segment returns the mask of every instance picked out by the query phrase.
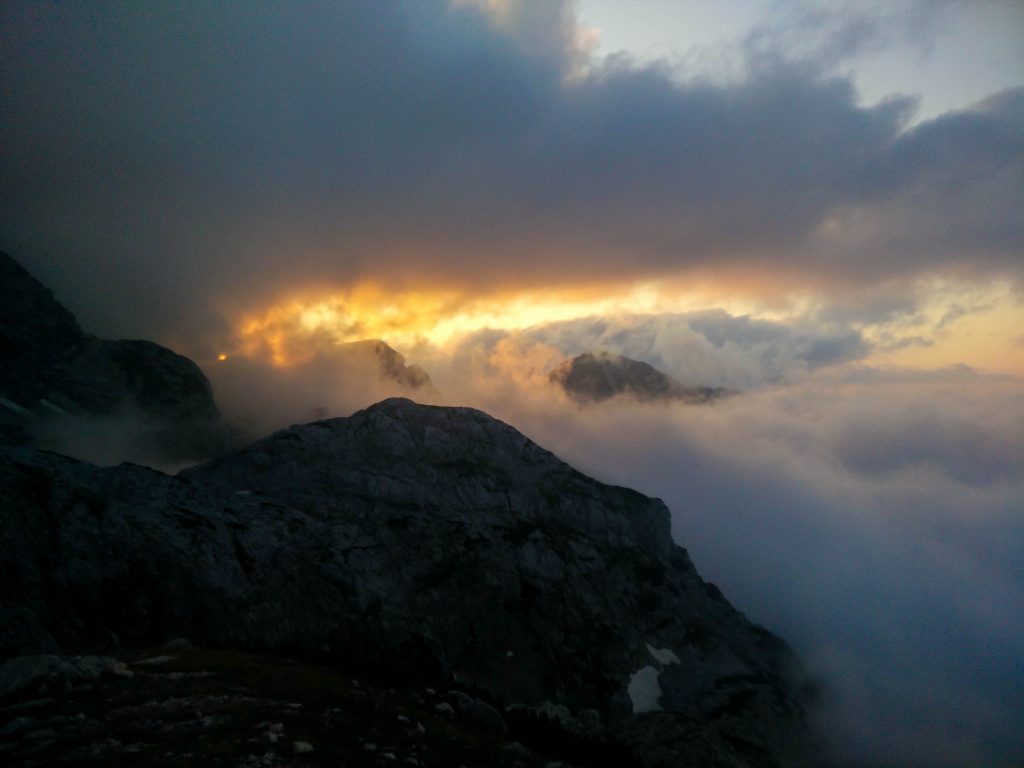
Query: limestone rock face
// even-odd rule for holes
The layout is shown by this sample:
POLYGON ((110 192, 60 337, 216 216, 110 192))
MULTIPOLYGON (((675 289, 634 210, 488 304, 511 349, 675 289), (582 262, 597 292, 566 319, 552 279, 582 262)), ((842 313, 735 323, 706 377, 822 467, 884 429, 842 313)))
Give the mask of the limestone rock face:
POLYGON ((790 677, 791 655, 783 641, 748 621, 696 573, 686 553, 670 539, 668 510, 659 501, 587 478, 510 427, 476 410, 427 406, 393 398, 348 417, 293 427, 175 477, 131 465, 105 469, 22 448, 0 451, 0 544, 4 552, 0 609, 0 654, 104 652, 113 644, 150 644, 185 635, 198 643, 321 654, 414 680, 446 680, 513 716, 559 727, 573 738, 608 741, 643 765, 771 766, 796 764, 803 720, 790 677))
POLYGON ((550 380, 563 388, 570 397, 580 403, 594 403, 625 394, 641 401, 676 400, 692 403, 705 403, 733 393, 721 388, 687 386, 646 363, 608 352, 587 352, 564 362, 551 372, 550 380))
POLYGON ((192 457, 210 456, 219 445, 219 414, 207 379, 192 361, 152 342, 131 340, 107 341, 83 333, 73 315, 42 285, 10 257, 0 251, 0 442, 9 444, 28 443, 74 452, 64 439, 74 432, 90 432, 92 447, 104 434, 115 435, 108 427, 117 422, 116 438, 127 451, 125 458, 152 457, 171 461, 192 457))

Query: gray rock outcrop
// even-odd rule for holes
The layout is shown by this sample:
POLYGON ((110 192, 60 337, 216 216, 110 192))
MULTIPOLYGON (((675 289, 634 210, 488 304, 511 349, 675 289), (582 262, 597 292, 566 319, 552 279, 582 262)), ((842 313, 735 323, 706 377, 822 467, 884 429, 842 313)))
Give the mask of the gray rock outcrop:
POLYGON ((568 396, 579 403, 593 403, 624 395, 643 401, 676 400, 691 403, 706 403, 734 393, 727 389, 698 386, 687 386, 646 363, 608 352, 588 352, 565 361, 553 370, 549 376, 551 382, 563 388, 568 396))
POLYGON ((474 409, 423 406, 395 398, 351 416, 292 427, 173 478, 135 465, 102 469, 59 456, 20 448, 0 450, 0 541, 4 589, 0 599, 0 655, 104 651, 117 644, 157 644, 182 635, 203 644, 317 654, 409 680, 447 680, 498 709, 559 724, 574 738, 610 744, 645 766, 779 766, 797 764, 804 723, 791 675, 793 659, 784 642, 747 620, 697 574, 686 553, 670 539, 668 511, 660 501, 585 477, 510 427, 474 409))

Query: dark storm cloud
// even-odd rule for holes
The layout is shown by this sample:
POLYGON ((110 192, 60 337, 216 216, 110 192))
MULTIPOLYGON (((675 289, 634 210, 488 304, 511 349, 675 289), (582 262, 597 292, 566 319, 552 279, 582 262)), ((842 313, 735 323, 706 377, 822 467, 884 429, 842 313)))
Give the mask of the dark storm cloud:
POLYGON ((182 337, 214 322, 217 308, 255 304, 288 289, 342 282, 370 274, 397 285, 426 280, 477 287, 648 277, 693 269, 765 279, 860 282, 947 268, 1020 273, 1024 176, 1022 91, 1002 93, 966 112, 948 114, 901 133, 914 103, 908 97, 862 108, 848 79, 824 76, 821 68, 767 56, 745 79, 726 85, 674 80, 665 70, 612 60, 581 72, 566 5, 524 2, 503 26, 470 6, 434 3, 253 4, 4 4, 0 26, 3 245, 55 287, 96 331, 182 337))
POLYGON ((919 269, 940 260, 965 269, 984 265, 1020 277, 1024 243, 1024 151, 1024 90, 1018 89, 997 93, 963 112, 946 114, 898 137, 887 152, 874 160, 875 167, 869 175, 872 190, 884 204, 855 214, 848 223, 863 227, 861 239, 851 234, 849 242, 838 246, 847 257, 851 257, 850 245, 862 247, 867 260, 878 260, 886 245, 904 265, 893 270, 896 274, 908 268, 919 269))

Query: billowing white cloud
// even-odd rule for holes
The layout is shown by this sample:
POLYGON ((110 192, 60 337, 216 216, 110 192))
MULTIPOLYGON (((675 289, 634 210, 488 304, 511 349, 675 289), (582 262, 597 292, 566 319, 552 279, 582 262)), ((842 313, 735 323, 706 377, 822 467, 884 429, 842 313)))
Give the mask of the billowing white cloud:
MULTIPOLYGON (((720 309, 688 313, 591 317, 537 326, 518 332, 490 330, 466 336, 450 354, 458 361, 486 359, 490 365, 519 377, 528 369, 533 377, 544 376, 562 360, 585 352, 610 351, 647 363, 689 385, 724 387, 742 390, 761 387, 774 382, 797 379, 818 368, 863 358, 870 348, 858 331, 844 323, 816 323, 809 320, 789 324, 732 315, 720 309)), ((449 364, 445 353, 433 359, 442 371, 449 364)))
POLYGON ((1024 389, 1016 378, 983 376, 962 365, 935 371, 878 370, 859 362, 860 341, 822 365, 816 347, 843 349, 844 334, 751 321, 718 312, 660 317, 594 318, 511 333, 496 330, 474 334, 447 354, 436 351, 426 362, 447 404, 478 406, 507 422, 590 475, 663 498, 673 513, 673 532, 706 577, 716 582, 739 608, 792 642, 821 690, 814 714, 837 766, 1013 766, 1024 753, 1017 715, 1024 703, 1024 680, 1019 649, 1024 622, 1024 389), (706 406, 617 400, 579 407, 548 382, 547 373, 563 356, 595 345, 665 364, 672 356, 652 357, 660 350, 694 355, 691 369, 707 376, 735 361, 755 387, 706 406), (766 372, 784 372, 769 382, 766 372))
POLYGON ((464 379, 463 401, 482 405, 589 474, 663 498, 673 513, 673 532, 706 577, 717 582, 738 607, 792 641, 822 687, 816 715, 838 766, 1013 766, 1024 754, 1018 719, 1024 699, 1019 640, 1024 630, 1024 427, 1024 392, 1017 381, 987 379, 965 370, 898 375, 839 367, 805 376, 799 383, 750 392, 706 406, 631 404, 620 399, 603 406, 575 407, 549 389, 532 388, 510 395, 506 378, 464 379))

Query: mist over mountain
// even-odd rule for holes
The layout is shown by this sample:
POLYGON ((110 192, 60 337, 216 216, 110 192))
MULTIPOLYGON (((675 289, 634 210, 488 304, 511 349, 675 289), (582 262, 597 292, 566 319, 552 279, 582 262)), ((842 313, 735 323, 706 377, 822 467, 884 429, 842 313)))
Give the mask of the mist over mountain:
POLYGON ((422 401, 437 402, 442 398, 421 366, 405 364, 405 357, 380 340, 325 345, 307 359, 286 369, 259 360, 233 356, 207 366, 206 374, 191 360, 153 342, 141 340, 102 340, 83 331, 76 319, 53 294, 10 256, 0 251, 0 432, 5 443, 37 445, 102 464, 130 461, 164 467, 178 467, 201 461, 245 439, 254 439, 284 426, 331 416, 347 415, 384 397, 411 395, 422 401), (226 406, 224 418, 214 396, 226 406))
POLYGON ((549 374, 551 382, 560 386, 573 400, 583 403, 603 401, 616 396, 625 395, 641 401, 664 400, 677 400, 693 404, 707 403, 732 393, 726 389, 685 385, 646 363, 605 351, 594 353, 584 353, 562 363, 549 374))
POLYGON ((167 464, 195 461, 226 447, 227 435, 206 377, 192 361, 148 340, 103 340, 87 334, 53 294, 8 255, 0 251, 0 433, 6 443, 31 443, 101 462, 128 460, 167 464))
MULTIPOLYGON (((773 323, 754 323, 722 314, 591 321, 535 329, 524 335, 495 332, 465 337, 446 357, 419 347, 414 354, 431 373, 429 385, 389 347, 377 342, 319 345, 303 361, 284 366, 238 357, 206 362, 221 409, 254 437, 285 425, 319 419, 318 405, 344 416, 385 396, 436 386, 449 402, 474 404, 519 427, 591 475, 666 499, 671 510, 673 538, 756 620, 782 631, 819 685, 819 702, 810 712, 834 765, 960 766, 982 756, 980 765, 1011 766, 1023 747, 1013 716, 1024 694, 1016 649, 1024 606, 1024 586, 1020 581, 1020 505, 1024 498, 1024 443, 1020 432, 1021 393, 1015 380, 982 375, 964 366, 934 372, 882 371, 856 364, 858 346, 837 335, 800 335, 773 323), (690 370, 756 384, 741 396, 720 399, 713 408, 695 408, 682 401, 617 397, 578 408, 548 378, 569 351, 597 335, 609 346, 690 370)), ((5 348, 21 350, 10 367, 4 417, 8 437, 40 439, 23 428, 55 413, 31 399, 42 397, 51 355, 26 351, 80 345, 83 333, 43 286, 30 278, 6 305, 5 348)), ((120 430, 108 435, 95 425, 122 426, 122 419, 104 413, 87 423, 77 455, 112 464, 131 456, 162 466, 152 455, 126 454, 120 430)), ((99 500, 113 487, 106 479, 85 496, 99 500)), ((53 425, 75 423, 63 414, 53 425)))
POLYGON ((420 390, 423 395, 435 394, 429 375, 418 365, 405 365, 405 357, 380 340, 364 340, 340 345, 340 351, 346 356, 371 356, 376 359, 378 371, 382 379, 389 380, 410 390, 420 390))
POLYGON ((294 424, 335 416, 346 416, 384 398, 397 396, 413 398, 420 402, 439 403, 444 399, 426 371, 418 365, 406 365, 404 356, 379 339, 318 346, 307 358, 286 366, 278 366, 262 358, 235 356, 209 363, 205 369, 217 398, 227 417, 246 438, 255 439, 275 430, 294 424))

